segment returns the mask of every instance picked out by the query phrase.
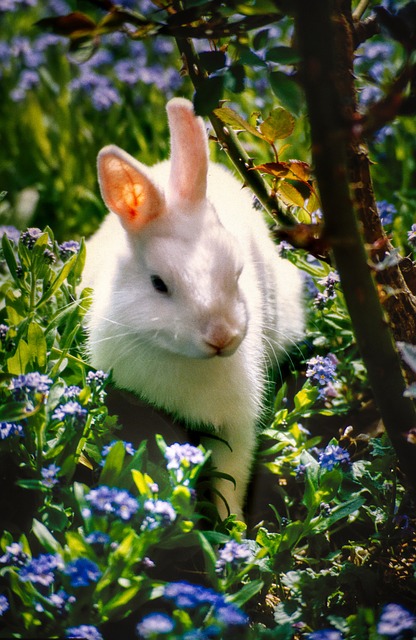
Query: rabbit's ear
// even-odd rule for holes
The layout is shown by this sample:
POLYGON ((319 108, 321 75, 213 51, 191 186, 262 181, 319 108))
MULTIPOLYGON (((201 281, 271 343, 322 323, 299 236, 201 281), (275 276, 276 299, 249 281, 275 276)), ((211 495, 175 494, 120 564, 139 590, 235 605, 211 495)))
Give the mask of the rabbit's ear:
POLYGON ((208 161, 208 144, 206 131, 202 118, 195 115, 192 103, 188 100, 181 98, 173 98, 167 104, 167 109, 171 141, 171 166, 169 182, 169 197, 170 201, 193 205, 203 201, 206 196, 208 161))
POLYGON ((138 231, 151 220, 164 213, 165 207, 164 197, 148 175, 145 167, 138 162, 126 152, 114 145, 105 146, 99 153, 97 161, 99 182, 103 199, 110 210, 120 216, 123 226, 129 231, 138 231))

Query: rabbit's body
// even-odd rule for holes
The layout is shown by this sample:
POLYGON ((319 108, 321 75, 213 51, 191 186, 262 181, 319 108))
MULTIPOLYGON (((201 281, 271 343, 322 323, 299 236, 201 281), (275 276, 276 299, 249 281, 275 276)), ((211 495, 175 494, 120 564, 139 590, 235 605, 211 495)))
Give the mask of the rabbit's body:
POLYGON ((88 244, 84 284, 94 287, 93 303, 89 318, 89 346, 92 364, 99 369, 112 370, 115 383, 187 422, 191 427, 207 431, 212 430, 230 446, 212 438, 207 442, 218 470, 235 477, 236 487, 224 478, 215 486, 225 497, 231 511, 241 515, 256 439, 256 426, 262 410, 266 370, 302 337, 303 323, 301 280, 299 273, 290 263, 279 258, 260 213, 253 210, 250 195, 229 172, 220 166, 208 162, 206 137, 200 119, 195 118, 189 101, 174 99, 168 108, 172 141, 172 158, 149 169, 142 166, 116 147, 103 149, 99 165, 102 193, 112 212, 88 244), (135 217, 135 211, 143 202, 145 207, 138 222, 135 217), (185 135, 193 138, 181 150, 181 141, 185 135), (207 186, 199 187, 208 171, 207 186), (119 187, 125 179, 129 193, 119 187))

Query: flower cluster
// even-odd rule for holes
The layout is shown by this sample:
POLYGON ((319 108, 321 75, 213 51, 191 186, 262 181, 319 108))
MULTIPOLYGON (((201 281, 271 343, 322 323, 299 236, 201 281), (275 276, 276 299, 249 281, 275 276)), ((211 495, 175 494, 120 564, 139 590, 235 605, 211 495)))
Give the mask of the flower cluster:
POLYGON ((69 576, 71 586, 76 588, 89 586, 92 583, 96 582, 102 575, 101 571, 95 563, 87 558, 80 558, 68 563, 64 569, 64 573, 69 576))
POLYGON ((86 421, 88 413, 86 409, 81 406, 78 402, 74 401, 69 401, 64 404, 58 406, 55 410, 52 415, 52 419, 62 421, 67 425, 71 425, 75 427, 83 427, 86 421))
POLYGON ((175 443, 165 449, 165 458, 168 462, 167 469, 174 471, 174 480, 178 483, 186 482, 186 478, 187 472, 198 465, 202 464, 204 460, 204 453, 198 448, 187 443, 185 444, 175 443))
POLYGON ((405 608, 398 604, 391 603, 384 606, 377 627, 378 633, 389 638, 396 639, 403 637, 410 637, 411 632, 416 633, 416 617, 405 608))
POLYGON ((60 472, 60 467, 53 463, 46 467, 42 468, 41 472, 42 478, 42 483, 45 487, 49 488, 53 488, 59 481, 56 475, 60 472))
POLYGON ((331 271, 327 276, 318 280, 319 284, 324 287, 324 291, 319 293, 315 296, 314 303, 317 308, 321 309, 327 306, 328 300, 333 300, 336 296, 335 285, 339 283, 340 281, 339 275, 334 271, 331 271))
POLYGON ((329 471, 333 469, 335 465, 340 465, 341 467, 348 468, 351 463, 350 456, 348 451, 338 445, 330 444, 319 455, 318 461, 321 468, 329 471))
POLYGON ((141 529, 150 531, 160 527, 166 527, 173 523, 176 519, 176 512, 170 503, 166 501, 150 499, 145 501, 143 506, 146 515, 141 526, 141 529))
POLYGON ((15 400, 28 402, 28 410, 32 410, 34 406, 38 401, 40 396, 47 397, 48 394, 53 381, 46 375, 36 372, 32 372, 24 375, 19 375, 12 379, 11 386, 12 394, 15 400))
POLYGON ((65 634, 65 638, 69 639, 92 640, 103 640, 103 637, 96 627, 91 625, 80 625, 77 627, 71 627, 67 629, 65 634))
POLYGON ((310 359, 307 363, 307 367, 306 376, 310 381, 318 386, 320 399, 324 399, 336 396, 336 391, 333 384, 335 379, 336 371, 336 367, 338 363, 336 356, 332 354, 328 354, 327 356, 317 356, 310 359))
POLYGON ((221 575, 225 574, 227 570, 232 571, 238 570, 242 565, 248 561, 252 554, 247 542, 238 543, 234 540, 229 540, 218 553, 218 559, 216 563, 216 572, 221 575))
POLYGON ((63 563, 61 558, 55 555, 49 554, 42 554, 35 558, 34 558, 21 568, 19 572, 19 576, 22 581, 28 581, 34 584, 39 584, 43 586, 49 586, 54 582, 56 569, 63 569, 63 563))
MULTIPOLYGON (((96 489, 92 489, 85 497, 90 506, 93 513, 97 515, 111 515, 124 521, 130 520, 137 511, 139 507, 137 500, 127 491, 102 485, 96 489)), ((87 516, 90 515, 88 510, 83 513, 87 516)))
POLYGON ((0 441, 7 439, 14 436, 24 436, 24 431, 22 425, 14 423, 0 422, 0 441))
POLYGON ((73 240, 69 240, 64 242, 60 244, 58 248, 59 250, 59 254, 62 260, 67 260, 74 255, 78 253, 80 246, 79 242, 73 240))
POLYGON ((197 638, 223 638, 223 630, 228 627, 236 627, 248 624, 248 618, 237 606, 227 602, 224 596, 211 589, 185 582, 176 582, 166 585, 163 595, 165 599, 173 603, 175 607, 181 610, 187 610, 200 619, 200 624, 194 619, 192 629, 184 633, 180 633, 176 626, 177 622, 171 617, 164 613, 157 612, 146 615, 139 623, 136 628, 139 638, 146 638, 157 637, 157 634, 168 634, 175 631, 175 637, 186 639, 197 638))
POLYGON ((394 218, 397 213, 397 209, 393 204, 389 203, 385 200, 377 201, 377 206, 379 214, 380 219, 383 226, 387 226, 392 224, 394 218))
POLYGON ((416 247, 416 223, 414 224, 412 224, 411 230, 407 232, 408 242, 414 247, 416 247))

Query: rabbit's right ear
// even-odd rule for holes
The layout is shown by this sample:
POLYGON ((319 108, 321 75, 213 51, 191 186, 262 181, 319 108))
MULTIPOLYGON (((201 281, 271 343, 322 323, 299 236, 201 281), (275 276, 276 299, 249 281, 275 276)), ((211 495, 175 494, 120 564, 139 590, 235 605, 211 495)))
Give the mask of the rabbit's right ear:
POLYGON ((146 168, 127 153, 115 145, 110 145, 105 147, 99 152, 97 162, 99 183, 103 199, 110 210, 120 216, 123 226, 129 231, 138 231, 151 220, 162 214, 165 210, 165 200, 163 195, 148 175, 146 168))

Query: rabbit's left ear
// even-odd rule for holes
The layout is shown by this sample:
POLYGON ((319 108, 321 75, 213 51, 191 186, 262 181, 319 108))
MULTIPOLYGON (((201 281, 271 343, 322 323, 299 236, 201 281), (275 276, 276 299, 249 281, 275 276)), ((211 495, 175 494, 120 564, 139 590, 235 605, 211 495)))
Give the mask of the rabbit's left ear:
POLYGON ((203 201, 206 197, 208 162, 208 144, 207 135, 202 118, 195 115, 192 103, 188 100, 181 98, 173 98, 167 104, 167 108, 171 141, 171 168, 170 172, 168 196, 170 202, 185 205, 195 205, 203 201))

